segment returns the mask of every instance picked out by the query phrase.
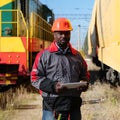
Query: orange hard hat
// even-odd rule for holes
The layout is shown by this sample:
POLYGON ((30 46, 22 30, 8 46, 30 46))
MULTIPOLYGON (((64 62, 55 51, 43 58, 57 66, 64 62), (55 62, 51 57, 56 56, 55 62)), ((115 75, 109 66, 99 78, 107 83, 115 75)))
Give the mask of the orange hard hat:
POLYGON ((58 31, 71 31, 73 29, 71 24, 69 20, 65 18, 57 18, 54 22, 51 30, 53 31, 51 32, 58 31))

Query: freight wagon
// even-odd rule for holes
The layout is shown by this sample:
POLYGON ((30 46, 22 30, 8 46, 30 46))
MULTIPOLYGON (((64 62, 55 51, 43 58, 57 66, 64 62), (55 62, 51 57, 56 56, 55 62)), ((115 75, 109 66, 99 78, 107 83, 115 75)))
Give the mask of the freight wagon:
POLYGON ((95 65, 101 66, 102 71, 104 71, 105 75, 105 77, 111 84, 115 86, 120 85, 120 0, 95 0, 95 2, 92 14, 91 20, 88 31, 88 54, 93 58, 93 62, 97 64, 95 65))

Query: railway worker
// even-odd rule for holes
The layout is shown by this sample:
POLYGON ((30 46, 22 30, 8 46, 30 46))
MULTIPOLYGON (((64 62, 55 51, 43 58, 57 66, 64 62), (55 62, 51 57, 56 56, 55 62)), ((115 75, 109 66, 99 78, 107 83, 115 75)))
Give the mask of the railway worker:
POLYGON ((69 20, 65 18, 59 18, 54 21, 52 28, 52 31, 54 35, 54 40, 48 48, 44 50, 39 52, 36 57, 31 73, 31 82, 33 86, 40 90, 40 92, 43 98, 43 111, 42 120, 68 120, 68 115, 70 120, 81 120, 81 112, 80 108, 82 103, 82 100, 80 96, 82 92, 86 91, 88 89, 89 73, 87 70, 87 65, 85 61, 81 55, 78 51, 74 49, 70 43, 70 37, 72 29, 72 28, 71 24, 69 20), (78 82, 82 80, 87 82, 88 83, 80 87, 74 88, 68 88, 62 85, 65 83, 78 82))

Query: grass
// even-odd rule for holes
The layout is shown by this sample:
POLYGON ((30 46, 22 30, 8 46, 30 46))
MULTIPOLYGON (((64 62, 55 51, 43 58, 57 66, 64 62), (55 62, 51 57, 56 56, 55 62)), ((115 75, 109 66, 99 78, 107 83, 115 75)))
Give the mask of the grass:
MULTIPOLYGON (((21 111, 22 110, 25 115, 24 114, 22 120, 24 120, 25 117, 24 116, 28 113, 23 111, 26 110, 28 110, 29 108, 26 109, 26 106, 35 101, 36 101, 36 96, 39 95, 35 92, 33 92, 29 90, 24 86, 20 86, 17 88, 8 90, 8 91, 4 93, 0 93, 0 120, 16 120, 16 116, 18 116, 21 111), (23 108, 21 110, 20 106, 23 106, 21 105, 25 106, 25 108, 21 107, 23 108)), ((29 115, 31 119, 33 117, 29 115)), ((33 89, 32 86, 31 89, 33 89)), ((19 116, 22 117, 22 115, 19 116)))
POLYGON ((89 101, 85 103, 87 104, 83 104, 81 110, 82 108, 82 112, 83 120, 119 120, 120 116, 120 98, 119 94, 120 92, 120 88, 112 89, 108 86, 110 85, 102 84, 97 83, 96 85, 90 86, 89 90, 85 93, 82 94, 82 97, 84 101, 89 101), (88 102, 92 100, 93 100, 93 102, 88 102))
POLYGON ((6 92, 0 93, 0 108, 4 110, 5 109, 12 109, 14 107, 20 105, 18 104, 27 103, 30 101, 35 99, 34 95, 36 94, 34 94, 30 91, 28 91, 28 89, 24 86, 20 86, 14 89, 11 89, 6 92))

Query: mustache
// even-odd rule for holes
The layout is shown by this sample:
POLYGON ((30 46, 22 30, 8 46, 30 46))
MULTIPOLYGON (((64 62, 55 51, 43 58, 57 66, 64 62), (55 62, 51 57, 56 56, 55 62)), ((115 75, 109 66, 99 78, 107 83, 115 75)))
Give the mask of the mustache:
POLYGON ((70 39, 68 38, 63 38, 59 40, 63 41, 70 41, 70 39))

